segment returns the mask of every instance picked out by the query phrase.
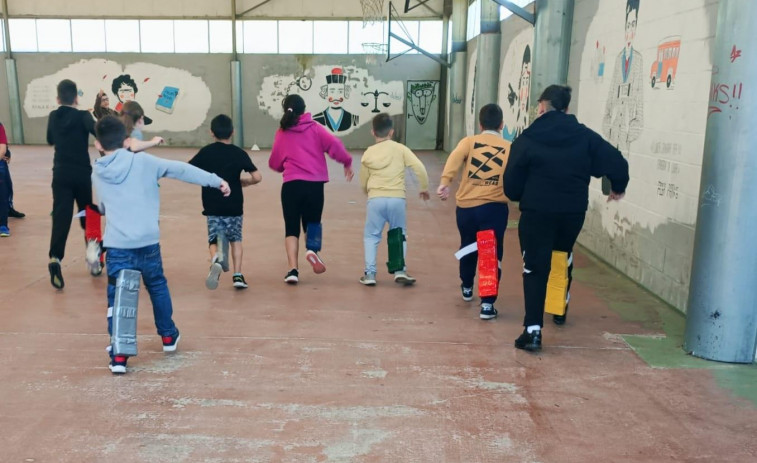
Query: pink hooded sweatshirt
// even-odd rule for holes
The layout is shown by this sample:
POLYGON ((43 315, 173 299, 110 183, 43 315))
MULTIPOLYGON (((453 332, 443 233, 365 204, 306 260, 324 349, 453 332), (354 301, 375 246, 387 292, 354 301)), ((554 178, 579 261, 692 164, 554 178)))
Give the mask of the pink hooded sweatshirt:
POLYGON ((301 115, 297 124, 286 130, 277 129, 269 161, 269 166, 272 170, 283 173, 283 181, 303 180, 317 182, 328 182, 329 178, 324 152, 328 154, 331 158, 347 167, 351 167, 352 157, 346 150, 341 141, 320 124, 312 120, 310 112, 301 115))

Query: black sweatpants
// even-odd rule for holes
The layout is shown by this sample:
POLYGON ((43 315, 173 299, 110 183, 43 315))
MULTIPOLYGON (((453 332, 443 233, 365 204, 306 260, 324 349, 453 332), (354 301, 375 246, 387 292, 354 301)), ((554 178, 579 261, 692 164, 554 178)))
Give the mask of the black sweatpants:
MULTIPOLYGON (((78 212, 84 210, 87 205, 92 204, 91 172, 86 169, 53 169, 52 189, 53 199, 52 228, 49 257, 55 257, 62 260, 64 256, 66 244, 74 213, 72 205, 76 202, 78 212)), ((80 220, 81 228, 85 229, 85 219, 83 216, 80 220)))
MULTIPOLYGON (((524 264, 523 275, 523 281, 525 305, 525 313, 524 326, 538 325, 543 327, 543 320, 547 283, 551 267, 552 251, 562 251, 571 254, 576 240, 584 223, 585 213, 571 214, 562 214, 544 213, 526 210, 521 212, 519 227, 519 237, 524 264)), ((569 268, 569 285, 572 278, 572 262, 569 268)))
MULTIPOLYGON (((503 255, 503 242, 505 231, 507 227, 509 209, 507 203, 489 203, 468 208, 457 207, 456 212, 457 225, 460 235, 462 248, 477 241, 477 231, 494 230, 495 237, 497 242, 497 251, 498 261, 501 262, 503 255)), ((478 252, 474 252, 460 259, 459 267, 460 277, 463 287, 472 288, 477 269, 478 259, 478 252)), ((482 303, 495 303, 497 296, 481 298, 482 303)), ((498 271, 498 283, 501 277, 501 266, 498 271)))
POLYGON ((281 191, 281 200, 283 213, 285 224, 285 236, 300 237, 300 227, 307 233, 307 223, 320 223, 324 204, 324 182, 315 182, 300 180, 295 180, 283 183, 281 191))

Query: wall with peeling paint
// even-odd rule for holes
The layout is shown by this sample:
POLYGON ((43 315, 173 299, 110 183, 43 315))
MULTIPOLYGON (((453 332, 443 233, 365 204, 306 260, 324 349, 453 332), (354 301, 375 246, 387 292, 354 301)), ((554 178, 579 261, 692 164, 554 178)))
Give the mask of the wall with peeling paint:
POLYGON ((671 0, 664 2, 640 1, 636 30, 625 34, 627 0, 577 0, 575 6, 569 80, 574 92, 571 110, 580 120, 619 147, 629 162, 631 179, 625 199, 618 203, 607 203, 600 180, 592 180, 586 223, 579 242, 680 310, 686 310, 697 210, 712 64, 710 48, 713 41, 717 14, 717 0, 671 0), (632 56, 626 69, 623 57, 632 56))
MULTIPOLYGON (((345 124, 342 130, 334 131, 348 148, 362 149, 373 144, 370 121, 375 114, 374 109, 393 114, 395 122, 395 139, 405 140, 406 112, 406 81, 411 80, 440 80, 440 64, 420 55, 405 55, 387 63, 380 58, 362 55, 244 55, 239 58, 242 63, 245 135, 245 143, 249 146, 256 144, 261 148, 270 147, 282 113, 280 102, 287 93, 298 93, 305 99, 308 111, 315 116, 329 107, 328 96, 322 97, 321 92, 334 68, 340 69, 350 90, 344 93, 343 107, 350 121, 349 127, 345 124), (376 91, 380 93, 366 95, 376 91)), ((435 127, 429 125, 428 129, 436 131, 435 127)))

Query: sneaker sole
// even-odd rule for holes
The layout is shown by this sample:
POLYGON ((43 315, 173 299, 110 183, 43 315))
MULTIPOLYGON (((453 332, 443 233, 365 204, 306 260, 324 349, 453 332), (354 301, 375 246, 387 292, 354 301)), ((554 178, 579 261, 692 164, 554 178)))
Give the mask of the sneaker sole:
POLYGON ((239 289, 244 289, 248 288, 248 285, 244 283, 238 282, 234 283, 233 282, 233 287, 239 289))
POLYGON ((49 263, 48 267, 51 279, 51 284, 57 289, 63 289, 64 285, 64 281, 62 275, 60 263, 54 262, 56 263, 49 263))
POLYGON ((9 237, 12 236, 8 233, 0 233, 0 237, 9 237))
POLYGON ((485 320, 489 320, 497 318, 498 314, 480 314, 480 319, 485 320))
POLYGON ((325 273, 326 269, 325 265, 318 255, 314 251, 309 251, 306 255, 306 260, 310 263, 313 268, 314 273, 319 274, 325 273))
POLYGON ((211 265, 209 273, 206 279, 206 287, 211 290, 215 290, 218 287, 220 276, 222 272, 222 267, 217 261, 211 265))
POLYGON ((286 277, 284 281, 288 284, 290 285, 294 285, 298 284, 298 277, 290 276, 291 277, 286 277))
POLYGON ((376 285, 376 281, 374 280, 359 280, 360 283, 366 286, 374 286, 376 285))
POLYGON ((515 346, 517 349, 524 350, 531 352, 536 352, 541 350, 541 345, 527 344, 523 346, 519 346, 516 344, 515 346))
POLYGON ((176 339, 176 340, 173 345, 169 346, 164 345, 163 348, 163 352, 174 352, 177 350, 178 342, 180 341, 181 335, 179 334, 176 339))
POLYGON ((473 300, 473 297, 467 297, 463 296, 462 298, 465 302, 469 302, 473 300))
POLYGON ((109 365, 109 368, 111 372, 115 375, 122 375, 126 373, 126 367, 122 365, 109 365))
POLYGON ((413 285, 416 281, 415 279, 406 277, 405 276, 401 276, 394 279, 394 282, 401 285, 408 286, 413 285))

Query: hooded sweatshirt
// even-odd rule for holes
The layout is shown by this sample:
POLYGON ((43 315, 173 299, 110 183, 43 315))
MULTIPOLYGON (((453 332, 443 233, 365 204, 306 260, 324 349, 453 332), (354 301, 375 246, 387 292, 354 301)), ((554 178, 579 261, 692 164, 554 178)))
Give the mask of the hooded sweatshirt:
POLYGON ((347 167, 352 167, 352 158, 344 147, 341 141, 320 124, 312 120, 310 112, 301 115, 297 124, 286 130, 279 129, 276 133, 269 161, 269 167, 276 172, 283 173, 283 182, 302 180, 316 182, 329 182, 328 171, 324 152, 328 154, 331 158, 347 167))
POLYGON ((502 178, 504 171, 504 167, 508 159, 511 144, 497 132, 487 130, 482 133, 464 138, 450 154, 445 164, 440 183, 444 186, 449 186, 457 174, 461 167, 465 167, 456 196, 457 206, 463 208, 475 207, 489 203, 507 203, 508 199, 502 189, 502 178))
POLYGON ((47 143, 54 146, 54 153, 53 170, 66 169, 85 169, 88 173, 92 170, 89 154, 89 134, 95 135, 94 127, 95 123, 93 116, 87 111, 79 110, 69 106, 61 106, 51 112, 48 119, 47 134, 47 143))
POLYGON ((538 117, 514 142, 505 172, 504 192, 512 201, 520 201, 520 209, 552 213, 584 213, 588 205, 588 189, 591 176, 598 177, 607 176, 611 182, 613 192, 624 193, 629 180, 628 164, 619 151, 595 132, 579 123, 575 116, 558 111, 550 111, 538 117))
POLYGON ((408 166, 413 170, 420 183, 421 191, 428 191, 428 177, 425 167, 413 152, 405 146, 392 140, 386 140, 369 147, 364 153, 361 160, 360 180, 363 190, 368 194, 369 198, 380 197, 390 197, 405 198, 405 170, 408 166))
POLYGON ((183 162, 164 160, 143 152, 135 153, 125 149, 121 149, 96 160, 92 180, 99 199, 100 211, 106 216, 106 226, 103 243, 106 248, 135 249, 159 243, 159 226, 160 200, 158 180, 164 176, 208 187, 219 187, 223 179, 219 177, 183 162))

